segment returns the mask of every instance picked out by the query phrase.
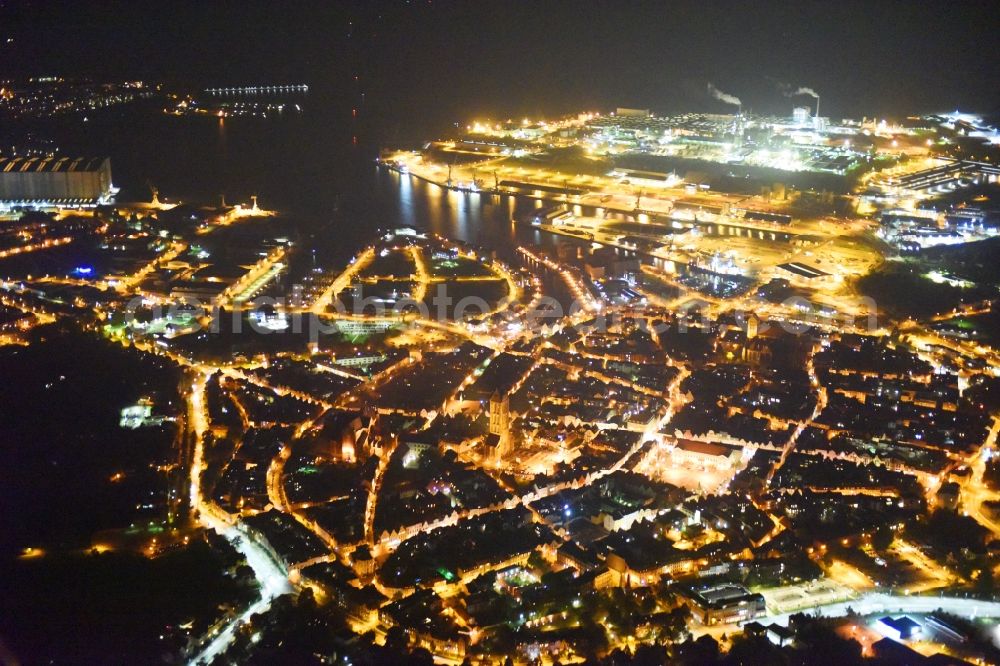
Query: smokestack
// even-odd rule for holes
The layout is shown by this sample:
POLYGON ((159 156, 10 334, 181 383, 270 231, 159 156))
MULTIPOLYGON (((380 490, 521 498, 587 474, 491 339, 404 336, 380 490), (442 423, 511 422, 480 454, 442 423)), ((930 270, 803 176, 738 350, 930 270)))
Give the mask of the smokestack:
POLYGON ((816 117, 819 117, 819 106, 820 96, 816 91, 808 87, 800 87, 792 92, 785 93, 786 97, 790 97, 798 95, 808 95, 816 99, 816 117))

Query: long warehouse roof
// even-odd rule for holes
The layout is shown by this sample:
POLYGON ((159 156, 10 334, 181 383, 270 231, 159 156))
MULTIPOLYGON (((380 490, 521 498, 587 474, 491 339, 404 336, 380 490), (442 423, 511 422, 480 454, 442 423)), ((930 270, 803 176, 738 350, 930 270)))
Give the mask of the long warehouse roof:
POLYGON ((22 157, 6 158, 0 157, 0 173, 25 172, 85 172, 98 170, 107 159, 103 157, 99 158, 42 157, 22 157))

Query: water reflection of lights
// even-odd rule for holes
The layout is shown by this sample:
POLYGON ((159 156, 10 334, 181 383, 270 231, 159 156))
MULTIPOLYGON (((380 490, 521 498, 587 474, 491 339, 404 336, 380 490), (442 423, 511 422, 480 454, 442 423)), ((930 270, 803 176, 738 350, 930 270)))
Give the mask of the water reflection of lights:
POLYGON ((401 226, 412 227, 416 226, 415 222, 413 188, 413 177, 408 175, 403 174, 399 176, 400 216, 401 226))

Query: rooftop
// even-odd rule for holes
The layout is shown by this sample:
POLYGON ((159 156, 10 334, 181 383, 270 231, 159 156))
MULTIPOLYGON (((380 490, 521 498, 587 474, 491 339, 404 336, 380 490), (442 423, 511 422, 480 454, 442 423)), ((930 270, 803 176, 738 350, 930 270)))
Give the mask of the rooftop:
POLYGON ((0 172, 12 173, 17 172, 31 172, 35 173, 48 172, 90 172, 100 170, 107 161, 106 157, 95 158, 45 157, 20 157, 6 158, 0 157, 0 172))

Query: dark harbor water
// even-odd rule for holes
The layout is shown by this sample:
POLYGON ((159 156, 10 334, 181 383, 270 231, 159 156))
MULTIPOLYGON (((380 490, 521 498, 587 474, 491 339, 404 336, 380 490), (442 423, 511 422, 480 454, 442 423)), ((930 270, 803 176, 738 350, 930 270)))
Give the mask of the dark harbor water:
POLYGON ((189 116, 181 117, 164 114, 154 102, 100 113, 86 118, 66 118, 39 125, 36 132, 53 138, 61 154, 110 156, 114 184, 121 189, 118 202, 149 201, 153 185, 163 200, 202 204, 249 202, 251 195, 258 195, 260 206, 285 212, 318 252, 319 262, 342 260, 380 229, 407 225, 509 254, 519 242, 551 246, 555 241, 546 234, 512 223, 514 215, 541 202, 482 194, 453 192, 376 166, 380 148, 415 145, 428 136, 405 136, 395 130, 386 130, 377 119, 355 118, 330 96, 310 93, 283 99, 303 108, 267 118, 189 116))

